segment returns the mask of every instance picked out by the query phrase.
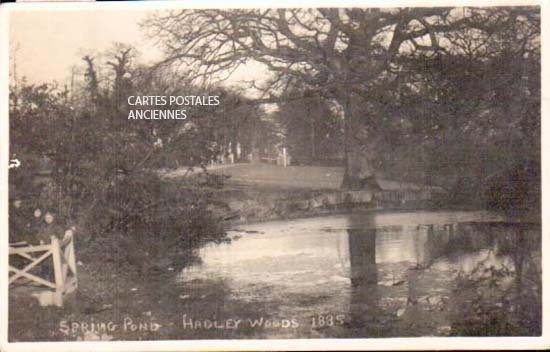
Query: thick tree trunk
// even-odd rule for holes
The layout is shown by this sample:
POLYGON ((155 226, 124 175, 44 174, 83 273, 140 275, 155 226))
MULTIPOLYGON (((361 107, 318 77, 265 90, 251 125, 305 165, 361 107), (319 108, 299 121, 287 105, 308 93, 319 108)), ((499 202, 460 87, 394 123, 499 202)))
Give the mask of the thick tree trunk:
POLYGON ((359 151, 348 151, 345 171, 341 187, 345 189, 354 190, 379 190, 380 187, 376 179, 375 173, 369 156, 365 155, 365 152, 359 151))
POLYGON ((311 117, 310 129, 310 133, 311 153, 311 159, 314 163, 315 162, 317 158, 316 147, 316 142, 315 123, 315 119, 314 115, 309 112, 309 108, 308 107, 308 112, 311 117))
POLYGON ((344 98, 343 111, 344 109, 344 140, 345 162, 345 171, 341 187, 350 190, 379 190, 380 188, 375 175, 375 171, 372 163, 374 148, 368 148, 368 143, 373 143, 373 141, 366 141, 358 136, 361 128, 358 118, 354 113, 353 104, 353 99, 348 93, 344 98))

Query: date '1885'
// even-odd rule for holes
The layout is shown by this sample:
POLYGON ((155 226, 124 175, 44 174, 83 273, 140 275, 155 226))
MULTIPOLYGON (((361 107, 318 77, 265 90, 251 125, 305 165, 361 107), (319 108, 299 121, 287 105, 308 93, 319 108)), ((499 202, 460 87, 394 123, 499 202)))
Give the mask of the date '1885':
POLYGON ((312 317, 311 320, 311 326, 314 328, 325 327, 329 327, 343 325, 345 321, 345 315, 341 314, 337 315, 329 314, 319 314, 317 315, 312 317))

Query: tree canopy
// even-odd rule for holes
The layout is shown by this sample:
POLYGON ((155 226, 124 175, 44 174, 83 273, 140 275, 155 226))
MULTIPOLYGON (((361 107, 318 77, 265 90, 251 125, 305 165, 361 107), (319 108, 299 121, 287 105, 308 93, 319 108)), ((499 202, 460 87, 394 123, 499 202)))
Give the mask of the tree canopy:
MULTIPOLYGON (((174 10, 151 16, 144 24, 152 38, 156 38, 167 55, 158 66, 174 63, 184 63, 194 74, 193 79, 223 79, 239 66, 251 60, 262 63, 271 73, 270 78, 261 85, 256 82, 252 85, 262 91, 266 100, 279 100, 298 84, 306 86, 308 90, 339 103, 344 114, 344 152, 346 160, 346 175, 343 185, 351 188, 376 187, 374 180, 377 155, 386 126, 381 117, 390 110, 388 106, 398 109, 403 92, 428 94, 426 87, 420 87, 422 80, 426 86, 432 78, 443 84, 453 79, 452 62, 464 64, 466 58, 470 57, 469 66, 494 64, 497 57, 522 67, 527 64, 521 59, 530 53, 531 60, 537 57, 540 44, 540 16, 538 7, 449 8, 340 8, 296 9, 174 10), (510 50, 516 51, 510 58, 510 50)), ((495 81, 457 75, 454 82, 464 85, 453 92, 461 96, 438 96, 439 101, 466 103, 456 107, 454 116, 469 115, 473 101, 490 100, 486 94, 469 101, 474 91, 488 87, 496 91, 495 81)), ((501 95, 497 98, 506 100, 509 105, 519 106, 501 95)), ((433 102, 437 98, 432 94, 429 98, 433 102)))

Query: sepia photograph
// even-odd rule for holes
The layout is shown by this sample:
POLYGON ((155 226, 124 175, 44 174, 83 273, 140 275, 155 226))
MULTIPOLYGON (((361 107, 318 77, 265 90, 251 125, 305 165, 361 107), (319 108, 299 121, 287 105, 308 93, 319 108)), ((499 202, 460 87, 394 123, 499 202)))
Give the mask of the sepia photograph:
POLYGON ((211 340, 256 341, 269 350, 269 341, 310 341, 317 350, 332 340, 350 348, 370 349, 377 340, 398 348, 411 348, 416 338, 439 337, 452 344, 463 338, 526 338, 521 346, 542 346, 543 306, 541 135, 541 6, 534 2, 491 6, 425 6, 419 1, 383 7, 365 1, 327 6, 279 6, 275 3, 225 7, 185 2, 86 4, 11 4, 0 8, 7 21, 6 84, 5 148, 8 156, 4 249, 6 305, 2 320, 7 322, 6 351, 26 343, 103 343, 98 347, 129 352, 116 342, 148 341, 202 344, 211 340), (411 344, 391 345, 396 338, 415 338, 411 344))

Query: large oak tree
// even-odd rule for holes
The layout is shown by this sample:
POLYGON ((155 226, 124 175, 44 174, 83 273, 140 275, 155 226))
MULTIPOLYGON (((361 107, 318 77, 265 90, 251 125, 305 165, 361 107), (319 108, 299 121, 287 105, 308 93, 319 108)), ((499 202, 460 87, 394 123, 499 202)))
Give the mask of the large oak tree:
POLYGON ((232 9, 176 10, 157 14, 149 18, 144 24, 152 38, 156 38, 164 49, 166 57, 159 65, 176 63, 183 64, 194 73, 197 79, 222 79, 238 67, 252 60, 264 64, 271 73, 270 79, 259 87, 264 93, 261 101, 272 102, 277 100, 297 82, 325 97, 337 101, 341 107, 345 123, 343 147, 346 161, 346 171, 342 186, 353 189, 376 188, 374 159, 380 131, 377 125, 377 116, 360 108, 371 102, 376 102, 389 90, 396 90, 401 67, 410 58, 420 53, 428 60, 443 52, 448 52, 453 43, 444 35, 473 27, 485 36, 500 30, 511 19, 527 20, 536 15, 538 8, 487 8, 483 9, 431 8, 321 8, 317 9, 232 9))

